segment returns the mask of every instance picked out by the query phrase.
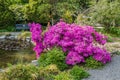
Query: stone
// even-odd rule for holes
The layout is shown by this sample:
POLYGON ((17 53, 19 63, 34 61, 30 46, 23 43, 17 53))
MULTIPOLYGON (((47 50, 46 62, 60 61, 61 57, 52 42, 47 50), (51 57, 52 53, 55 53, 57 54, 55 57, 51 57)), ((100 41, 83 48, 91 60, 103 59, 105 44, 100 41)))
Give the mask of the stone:
POLYGON ((31 63, 32 64, 36 66, 38 66, 38 60, 32 60, 31 63))

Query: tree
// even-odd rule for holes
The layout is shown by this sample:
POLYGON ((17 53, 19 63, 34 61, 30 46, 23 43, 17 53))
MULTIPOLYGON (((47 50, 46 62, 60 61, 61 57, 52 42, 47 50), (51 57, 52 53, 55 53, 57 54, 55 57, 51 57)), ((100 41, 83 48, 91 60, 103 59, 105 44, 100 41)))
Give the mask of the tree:
POLYGON ((89 7, 89 0, 0 0, 0 12, 1 10, 0 15, 0 23, 3 25, 2 23, 6 23, 6 22, 11 24, 12 23, 16 22, 16 21, 20 22, 22 19, 24 23, 27 22, 37 22, 45 24, 50 21, 53 24, 59 20, 61 18, 62 18, 67 22, 71 23, 74 22, 75 19, 79 12, 81 12, 85 9, 89 7))
POLYGON ((105 27, 106 27, 106 29, 110 28, 112 26, 120 26, 119 22, 120 24, 120 15, 119 17, 120 13, 120 9, 119 11, 120 7, 120 3, 119 0, 117 0, 110 2, 107 0, 103 0, 99 1, 96 5, 93 6, 91 11, 90 11, 88 16, 92 17, 91 18, 91 22, 95 24, 98 23, 105 27))
POLYGON ((12 11, 8 9, 10 8, 9 7, 10 3, 6 0, 0 0, 0 27, 1 25, 3 29, 3 26, 10 25, 14 23, 14 15, 12 11))

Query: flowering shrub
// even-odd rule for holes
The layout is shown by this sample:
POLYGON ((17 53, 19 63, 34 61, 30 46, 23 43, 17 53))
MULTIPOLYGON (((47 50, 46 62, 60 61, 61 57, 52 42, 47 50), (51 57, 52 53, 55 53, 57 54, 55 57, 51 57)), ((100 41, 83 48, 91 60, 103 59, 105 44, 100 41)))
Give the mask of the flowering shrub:
POLYGON ((93 27, 89 26, 81 26, 74 24, 68 24, 62 21, 61 21, 55 25, 51 26, 47 32, 46 31, 42 38, 41 31, 41 25, 37 24, 34 23, 30 24, 31 28, 30 30, 32 33, 32 39, 36 44, 35 48, 34 49, 37 55, 37 59, 39 57, 42 51, 49 48, 50 49, 54 47, 55 46, 61 47, 64 52, 67 53, 66 59, 66 63, 69 65, 74 65, 83 62, 85 62, 85 58, 90 57, 88 56, 93 56, 94 59, 103 63, 104 64, 110 61, 111 59, 110 53, 106 51, 106 50, 101 47, 97 46, 96 43, 100 45, 104 45, 106 42, 107 37, 95 31, 93 27))
POLYGON ((31 35, 32 39, 32 40, 36 45, 33 50, 36 52, 36 57, 39 58, 40 53, 43 51, 44 47, 42 43, 42 34, 41 36, 42 32, 41 25, 39 24, 31 23, 33 24, 29 24, 30 27, 31 25, 30 30, 32 34, 31 33, 32 37, 31 35))

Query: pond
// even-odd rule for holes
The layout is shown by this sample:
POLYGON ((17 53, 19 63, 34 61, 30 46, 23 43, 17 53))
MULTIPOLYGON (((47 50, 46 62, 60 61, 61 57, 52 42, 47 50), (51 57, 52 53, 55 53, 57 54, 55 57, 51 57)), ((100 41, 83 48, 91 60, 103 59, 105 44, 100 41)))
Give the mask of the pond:
POLYGON ((13 32, 11 33, 0 33, 0 69, 3 68, 4 68, 12 64, 13 65, 19 63, 30 63, 31 61, 36 59, 35 52, 31 49, 33 49, 33 45, 30 38, 30 32, 13 32))
POLYGON ((13 51, 7 51, 0 49, 0 68, 4 68, 10 66, 8 65, 13 65, 19 63, 30 63, 31 61, 36 59, 36 57, 34 51, 33 52, 32 47, 24 49, 23 50, 13 51))

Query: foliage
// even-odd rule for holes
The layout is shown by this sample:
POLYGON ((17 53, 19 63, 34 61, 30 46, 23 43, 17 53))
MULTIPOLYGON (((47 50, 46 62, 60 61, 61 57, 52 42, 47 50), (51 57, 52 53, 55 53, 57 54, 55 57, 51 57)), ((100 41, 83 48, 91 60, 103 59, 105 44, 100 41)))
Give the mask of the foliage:
POLYGON ((19 64, 15 66, 13 66, 11 67, 6 70, 5 69, 5 73, 4 71, 2 75, 2 80, 35 80, 39 79, 38 74, 39 76, 38 72, 38 68, 32 65, 23 65, 19 64))
POLYGON ((82 10, 89 8, 90 6, 90 4, 91 0, 78 0, 79 2, 80 7, 81 5, 81 9, 84 9, 82 10))
POLYGON ((110 27, 108 31, 108 32, 117 36, 120 36, 120 27, 110 27))
POLYGON ((70 71, 69 73, 69 71, 65 71, 61 72, 57 67, 57 65, 53 64, 49 65, 45 67, 40 67, 39 69, 39 67, 28 64, 26 65, 20 64, 16 64, 18 65, 8 66, 10 67, 6 69, 4 73, 3 71, 0 75, 1 76, 0 79, 3 80, 79 80, 88 76, 88 73, 87 73, 82 69, 78 67, 73 67, 70 71))
POLYGON ((69 23, 72 23, 73 22, 72 13, 70 11, 67 11, 62 15, 62 19, 65 19, 63 20, 69 23))
POLYGON ((43 67, 42 71, 43 69, 43 73, 46 72, 50 74, 55 74, 55 75, 59 73, 60 73, 60 71, 57 66, 58 65, 53 64, 49 65, 45 67, 43 67))
POLYGON ((3 27, 6 28, 6 26, 13 25, 16 23, 22 23, 33 22, 33 21, 35 22, 42 23, 44 26, 47 25, 48 20, 52 24, 56 23, 60 18, 62 18, 67 22, 71 23, 72 21, 73 23, 78 13, 89 7, 90 3, 90 1, 88 0, 82 1, 84 0, 0 0, 0 28, 1 26, 3 30, 3 27))
POLYGON ((4 71, 6 72, 2 72, 0 75, 0 77, 1 75, 0 80, 53 80, 54 79, 54 75, 55 76, 60 73, 60 72, 56 65, 52 64, 53 65, 49 65, 45 67, 40 67, 39 69, 39 67, 28 64, 27 65, 23 64, 16 64, 18 65, 13 65, 7 68, 8 69, 4 71))
POLYGON ((54 80, 74 80, 73 77, 68 73, 70 72, 64 72, 66 71, 62 72, 59 74, 55 76, 54 75, 54 80))
POLYGON ((120 5, 119 7, 120 4, 118 0, 113 0, 115 1, 110 2, 107 0, 100 0, 99 2, 92 7, 91 8, 89 13, 91 13, 87 15, 90 17, 91 17, 91 24, 95 24, 94 25, 97 23, 101 24, 101 25, 106 27, 107 29, 111 26, 120 26, 119 24, 120 22, 120 15, 119 17, 120 13, 120 9, 119 11, 120 5))
POLYGON ((6 26, 1 26, 0 32, 14 32, 15 31, 15 27, 13 26, 8 26, 4 25, 6 26))
POLYGON ((86 1, 82 0, 68 0, 64 1, 65 0, 58 2, 56 5, 56 13, 58 17, 63 18, 63 20, 69 23, 73 23, 76 18, 78 14, 79 13, 80 13, 86 9, 89 8, 90 4, 90 0, 84 0, 86 1))
POLYGON ((93 57, 90 57, 86 59, 86 61, 85 66, 89 68, 98 68, 103 66, 103 63, 100 62, 95 60, 93 57))
POLYGON ((39 73, 42 79, 49 80, 53 80, 55 78, 53 77, 60 73, 60 71, 55 64, 50 64, 52 65, 49 65, 45 67, 40 67, 40 69, 39 73))
POLYGON ((66 22, 71 23, 75 20, 74 19, 73 17, 76 17, 76 13, 80 10, 79 7, 79 3, 77 3, 77 0, 67 0, 69 1, 59 2, 56 4, 56 14, 55 12, 56 16, 59 16, 57 17, 61 18, 66 21, 66 22))
POLYGON ((6 27, 4 26, 13 25, 14 21, 14 13, 13 15, 12 11, 9 10, 9 7, 10 3, 6 0, 0 0, 0 29, 2 29, 6 27))
POLYGON ((107 34, 108 37, 107 42, 113 42, 113 37, 111 35, 107 34))
MULTIPOLYGON (((32 23, 34 24, 30 24, 31 28, 32 35, 32 39, 36 44, 35 48, 34 49, 37 55, 38 58, 42 52, 46 49, 50 49, 54 47, 55 46, 61 47, 64 52, 67 53, 66 59, 66 63, 69 65, 75 65, 80 63, 85 62, 85 58, 90 57, 88 56, 93 56, 94 59, 101 62, 105 64, 106 63, 110 61, 111 59, 110 53, 105 50, 106 49, 101 48, 94 44, 104 45, 106 42, 107 37, 95 31, 93 27, 87 26, 81 26, 74 24, 68 24, 62 21, 58 23, 49 28, 49 29, 42 37, 41 34, 41 26, 38 24, 32 23)), ((56 59, 56 55, 52 56, 53 54, 57 54, 53 52, 49 55, 53 57, 56 59)), ((48 52, 50 52, 49 50, 48 52)))
MULTIPOLYGON (((120 21, 119 12, 120 14, 119 5, 119 0, 112 0, 114 1, 106 0, 16 0, 0 0, 0 30, 1 28, 2 32, 7 31, 9 31, 5 29, 8 28, 5 26, 12 26, 16 23, 22 23, 35 22, 42 23, 42 25, 46 26, 48 21, 51 22, 52 25, 57 22, 60 18, 63 18, 63 20, 69 23, 73 23, 76 19, 77 17, 78 21, 76 22, 82 22, 78 19, 82 16, 81 15, 78 14, 84 14, 83 16, 87 16, 88 17, 83 19, 83 23, 84 24, 96 25, 97 23, 101 24, 101 25, 106 27, 115 26, 119 26, 120 21)), ((10 30, 11 32, 11 29, 10 30)))
POLYGON ((49 11, 51 7, 51 5, 46 3, 41 3, 34 1, 29 2, 28 4, 24 5, 23 11, 24 17, 27 21, 33 21, 41 23, 47 23, 48 22, 50 18, 49 17, 50 13, 49 15, 49 11))
POLYGON ((81 13, 82 14, 78 14, 76 20, 75 21, 77 24, 84 25, 89 23, 89 21, 86 15, 81 13))
POLYGON ((50 50, 45 53, 42 53, 41 56, 38 61, 40 66, 46 66, 52 64, 56 64, 59 69, 62 70, 66 69, 67 67, 66 63, 65 62, 65 56, 64 52, 60 49, 55 47, 56 48, 54 48, 50 50))
POLYGON ((89 75, 84 69, 79 67, 80 66, 75 66, 70 70, 70 74, 73 76, 74 80, 80 80, 84 78, 87 78, 89 75))

